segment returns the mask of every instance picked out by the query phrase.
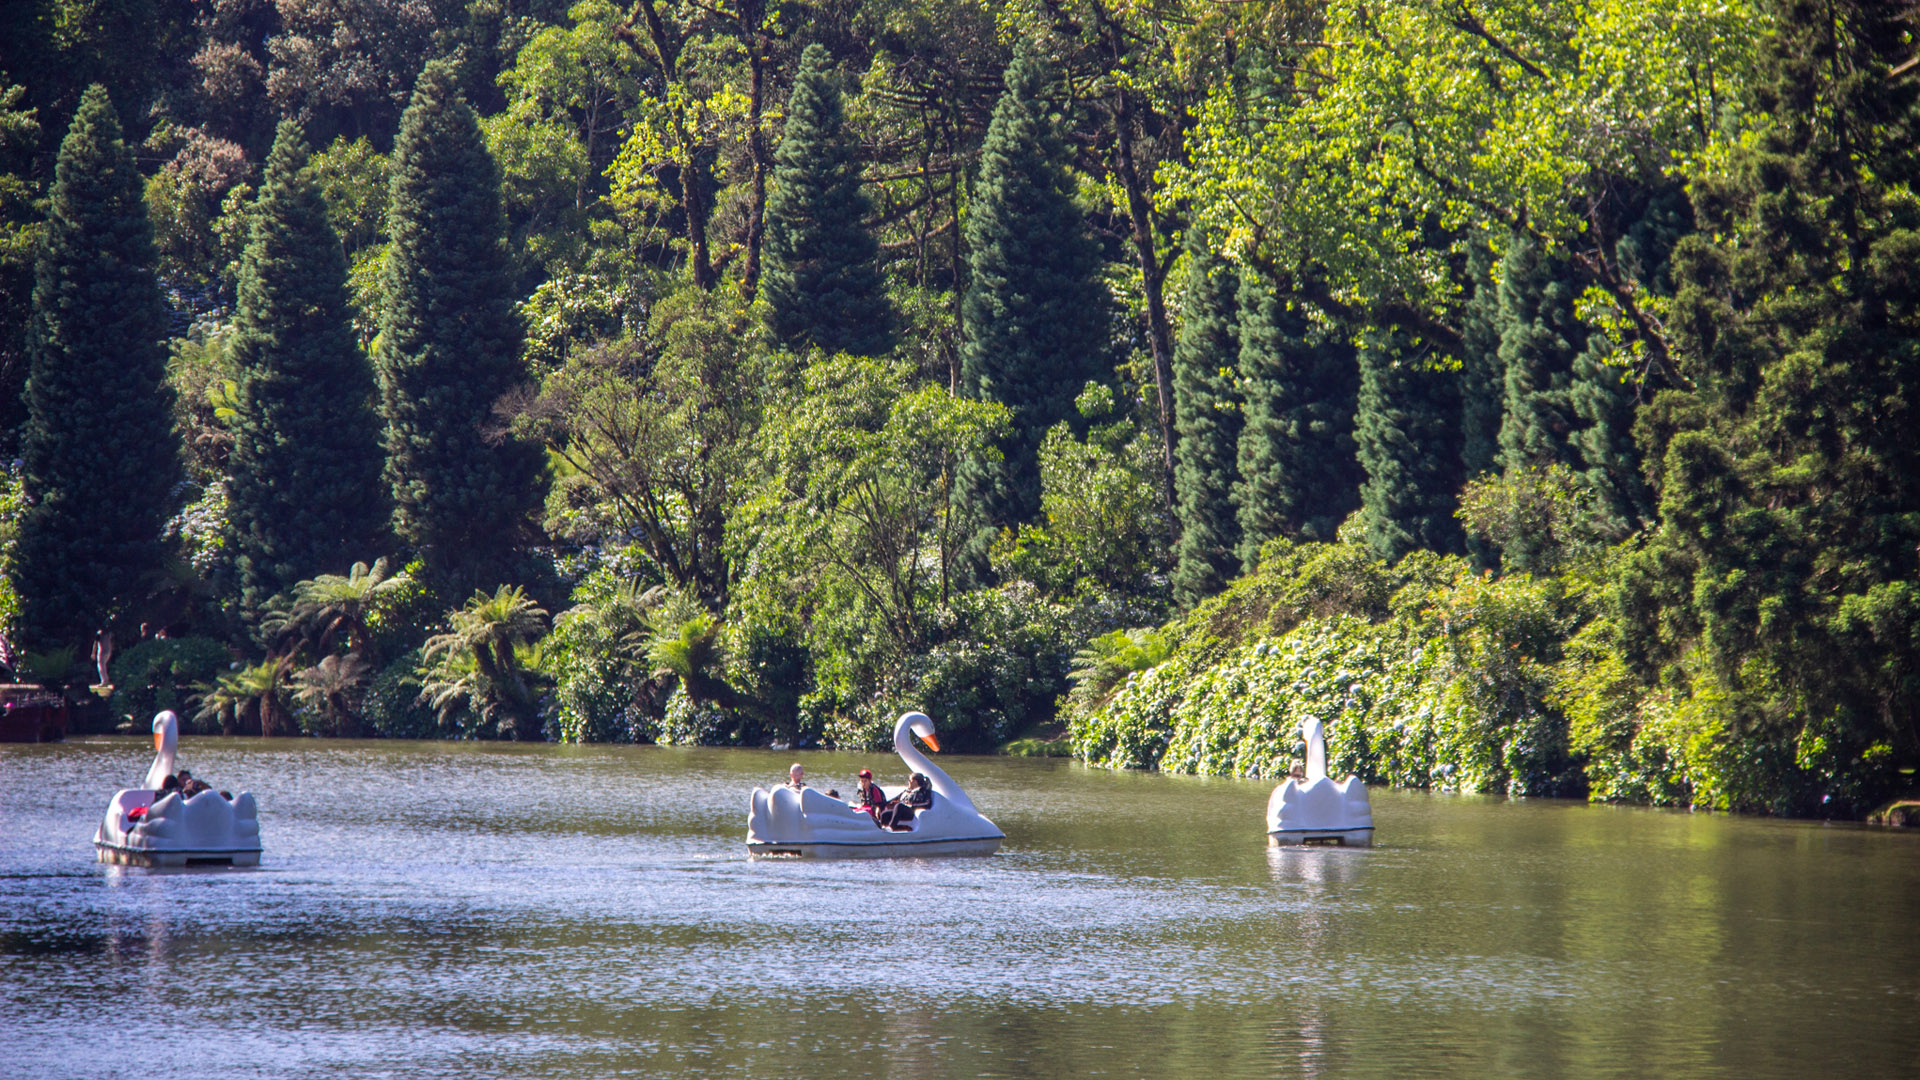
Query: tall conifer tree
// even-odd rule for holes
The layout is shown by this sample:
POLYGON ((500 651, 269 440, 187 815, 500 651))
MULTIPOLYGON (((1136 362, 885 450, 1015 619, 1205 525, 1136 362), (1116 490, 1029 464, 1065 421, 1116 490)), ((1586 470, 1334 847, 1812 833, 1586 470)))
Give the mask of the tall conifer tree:
POLYGON ((154 269, 156 256, 139 174, 106 91, 97 84, 86 91, 59 152, 44 245, 37 264, 30 329, 30 366, 22 447, 28 508, 21 523, 13 571, 27 642, 32 647, 72 646, 84 653, 88 644, 139 598, 163 561, 163 536, 180 462, 165 374, 167 315, 154 269))
POLYGON ((1270 281, 1249 270, 1240 277, 1239 369, 1246 416, 1237 448, 1238 477, 1235 488, 1242 565, 1252 571, 1262 543, 1277 536, 1324 542, 1334 541, 1340 522, 1357 506, 1361 479, 1354 438, 1356 375, 1352 348, 1312 322, 1304 305, 1270 281))
POLYGON ((541 461, 538 449, 501 436, 492 414, 496 401, 525 377, 520 355, 524 332, 512 307, 516 292, 506 244, 497 170, 449 64, 435 61, 424 68, 404 116, 392 155, 388 218, 390 244, 383 271, 384 306, 376 359, 386 431, 386 474, 396 506, 395 525, 401 539, 425 549, 429 568, 460 589, 490 583, 488 574, 499 574, 542 500, 537 486, 541 461))
MULTIPOLYGON (((1655 508, 1652 492, 1645 480, 1641 456, 1632 431, 1642 401, 1658 388, 1654 370, 1620 355, 1613 341, 1605 333, 1593 333, 1574 365, 1569 401, 1580 425, 1570 441, 1583 464, 1585 485, 1601 496, 1612 527, 1622 535, 1654 520, 1655 508)), ((1632 224, 1614 246, 1614 261, 1620 272, 1645 295, 1671 298, 1673 292, 1669 265, 1673 246, 1692 228, 1692 214, 1683 190, 1676 186, 1648 191, 1632 224)))
POLYGON ((773 183, 766 204, 766 268, 760 287, 771 333, 788 348, 816 347, 829 351, 878 356, 893 347, 893 316, 877 266, 878 245, 863 223, 872 206, 861 186, 861 170, 847 140, 840 88, 831 73, 828 52, 815 43, 805 49, 788 104, 785 133, 775 156, 773 183))
POLYGON ((1361 381, 1356 426, 1360 460, 1368 473, 1363 492, 1362 516, 1367 542, 1382 557, 1395 560, 1416 547, 1451 553, 1462 549, 1462 533, 1453 515, 1461 482, 1458 382, 1450 372, 1434 370, 1398 333, 1377 329, 1366 332, 1359 351, 1361 381))
MULTIPOLYGON (((1493 277, 1494 256, 1483 243, 1470 252, 1467 269, 1475 288, 1463 311, 1460 348, 1461 460, 1463 480, 1473 480, 1501 469, 1499 437, 1505 408, 1505 374, 1500 353, 1501 338, 1499 289, 1493 277)), ((1500 560, 1499 548, 1478 534, 1466 535, 1467 552, 1484 567, 1496 567, 1500 560)))
POLYGON ((1236 387, 1238 341, 1235 323, 1238 277, 1232 266, 1212 255, 1201 242, 1190 244, 1184 318, 1172 361, 1177 429, 1175 487, 1181 529, 1172 584, 1178 598, 1189 605, 1221 590, 1238 569, 1238 523, 1232 498, 1241 415, 1236 387))
POLYGON ((1499 435, 1505 408, 1505 376, 1501 355, 1501 309, 1499 289, 1492 276, 1493 254, 1483 245, 1478 245, 1468 258, 1468 271, 1475 287, 1463 314, 1461 332, 1461 462, 1464 475, 1471 480, 1500 467, 1499 435))
POLYGON ((1501 333, 1499 357, 1504 376, 1505 410, 1500 435, 1501 463, 1508 471, 1563 463, 1579 470, 1582 464, 1570 440, 1580 422, 1573 409, 1571 387, 1575 359, 1587 345, 1587 331, 1574 311, 1579 292, 1563 262, 1547 257, 1532 239, 1516 239, 1504 261, 1499 289, 1501 333))
POLYGON ((1108 376, 1108 297, 1100 279, 1100 255, 1076 206, 1074 184, 1047 97, 1048 68, 1029 46, 1022 44, 1006 74, 1006 90, 996 106, 981 155, 980 171, 966 227, 970 277, 963 303, 964 339, 961 360, 963 391, 970 397, 1001 402, 1012 411, 1012 434, 1000 443, 1001 462, 969 461, 960 477, 967 513, 978 524, 992 529, 1031 521, 1039 512, 1041 496, 1037 449, 1047 429, 1063 420, 1078 420, 1073 404, 1087 381, 1108 376))
POLYGON ((381 475, 380 430, 372 406, 375 390, 371 369, 353 337, 346 283, 347 263, 316 182, 306 168, 309 151, 296 123, 281 123, 267 165, 240 274, 233 355, 243 377, 230 464, 229 511, 244 605, 252 610, 296 582, 374 558, 391 505, 381 475))

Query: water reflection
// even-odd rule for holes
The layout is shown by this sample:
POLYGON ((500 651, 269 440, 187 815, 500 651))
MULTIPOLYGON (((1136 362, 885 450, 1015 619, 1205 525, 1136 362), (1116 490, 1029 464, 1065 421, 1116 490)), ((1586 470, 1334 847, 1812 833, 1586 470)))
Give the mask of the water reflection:
POLYGON ((1296 884, 1321 885, 1332 883, 1349 884, 1360 879, 1367 859, 1373 854, 1372 849, 1334 846, 1270 846, 1266 849, 1269 870, 1275 882, 1282 885, 1296 884))
MULTIPOLYGON (((0 751, 0 1031, 8 1032, 10 1077, 103 1077, 171 1070, 229 1077, 444 1076, 480 1060, 496 1076, 1060 1076, 1090 1074, 1319 1077, 1611 1074, 1781 1076, 1823 1073, 1826 1046, 1845 1045, 1863 1075, 1900 1075, 1920 1056, 1914 1024, 1919 839, 1722 818, 1377 791, 1378 849, 1267 848, 1261 824, 1268 785, 1092 772, 1066 763, 960 759, 954 770, 1010 837, 1002 855, 983 860, 748 864, 742 851, 745 792, 783 769, 792 755, 647 749, 195 741, 192 768, 258 794, 269 848, 261 870, 156 871, 94 865, 88 838, 103 792, 140 763, 133 739, 0 751)), ((808 773, 838 778, 882 758, 811 754, 808 773)))

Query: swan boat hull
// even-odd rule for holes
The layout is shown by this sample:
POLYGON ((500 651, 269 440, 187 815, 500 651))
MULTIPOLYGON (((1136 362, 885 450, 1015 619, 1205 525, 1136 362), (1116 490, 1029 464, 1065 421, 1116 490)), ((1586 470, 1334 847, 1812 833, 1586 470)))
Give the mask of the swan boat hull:
POLYGON ((93 837, 97 861, 108 864, 152 867, 213 866, 257 867, 262 853, 256 803, 250 792, 243 792, 230 802, 216 792, 204 791, 187 800, 174 793, 156 800, 151 790, 127 789, 117 792, 93 837), (135 819, 131 812, 143 808, 143 817, 135 819))
POLYGON ((1369 797, 1364 782, 1352 775, 1337 781, 1328 775, 1324 729, 1321 720, 1310 716, 1301 721, 1301 734, 1306 746, 1306 759, 1300 770, 1276 787, 1270 796, 1267 815, 1268 846, 1317 845, 1372 847, 1374 830, 1369 797))
POLYGON ((1364 847, 1373 847, 1373 828, 1369 827, 1346 829, 1297 829, 1268 832, 1268 842, 1271 847, 1313 845, 1364 847))
POLYGON ((923 858, 966 856, 990 856, 998 851, 1004 836, 969 838, 921 838, 883 839, 867 842, 812 842, 784 843, 768 841, 748 841, 749 858, 758 859, 792 858, 823 859, 923 858))
POLYGON ((115 845, 96 838, 97 861, 108 864, 151 867, 216 866, 250 867, 259 865, 261 849, 236 849, 150 850, 115 845))

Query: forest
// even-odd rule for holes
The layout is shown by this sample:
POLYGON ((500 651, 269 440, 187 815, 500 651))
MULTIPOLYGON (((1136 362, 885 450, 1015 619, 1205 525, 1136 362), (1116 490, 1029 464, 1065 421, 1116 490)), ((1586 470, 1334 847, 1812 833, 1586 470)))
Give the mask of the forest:
POLYGON ((192 732, 863 748, 884 739, 903 708, 929 712, 958 751, 1071 754, 1096 765, 1252 777, 1286 773, 1304 716, 1326 722, 1333 765, 1379 784, 1849 818, 1914 789, 1920 746, 1920 246, 1920 50, 1910 3, 1822 0, 21 0, 0 8, 0 655, 15 681, 102 695, 115 722, 174 708, 192 732))

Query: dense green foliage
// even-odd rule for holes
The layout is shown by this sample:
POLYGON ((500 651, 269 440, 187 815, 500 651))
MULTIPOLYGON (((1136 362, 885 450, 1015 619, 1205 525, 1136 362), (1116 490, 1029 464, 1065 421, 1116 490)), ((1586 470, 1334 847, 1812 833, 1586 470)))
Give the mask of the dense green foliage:
POLYGON ((1278 537, 1330 540, 1353 505, 1360 477, 1355 458, 1355 394, 1357 382, 1353 351, 1338 330, 1314 323, 1312 311, 1283 284, 1254 272, 1241 277, 1238 367, 1243 408, 1234 494, 1238 509, 1239 551, 1243 567, 1251 570, 1265 541, 1278 537))
POLYGON ((1795 2, 1784 10, 1755 95, 1769 122, 1697 179, 1695 216, 1704 227, 1676 248, 1673 319, 1680 386, 1661 394, 1640 421, 1659 503, 1660 524, 1626 568, 1620 596, 1625 633, 1645 636, 1636 673, 1678 698, 1696 737, 1740 741, 1754 747, 1757 771, 1744 800, 1810 812, 1812 790, 1794 790, 1808 773, 1858 810, 1913 753, 1920 610, 1913 555, 1920 538, 1920 447, 1911 430, 1920 384, 1920 210, 1915 204, 1917 86, 1886 74, 1911 56, 1911 25, 1893 10, 1868 4, 1832 8, 1795 2))
POLYGON ((34 287, 26 423, 21 442, 26 508, 9 568, 18 595, 24 642, 34 647, 78 647, 81 653, 139 607, 166 554, 160 536, 178 469, 178 449, 170 429, 164 369, 165 314, 153 269, 155 256, 138 173, 107 92, 97 85, 87 91, 61 147, 34 287))
POLYGON ((24 0, 0 15, 0 447, 23 448, 0 482, 0 663, 66 680, 119 636, 119 709, 185 705, 203 727, 243 732, 847 746, 883 743, 900 710, 927 710, 956 749, 1075 750, 1106 766, 1267 775, 1287 767, 1304 716, 1326 721, 1337 763, 1381 783, 1854 817, 1915 784, 1920 607, 1913 396, 1920 351, 1913 10, 1864 0, 1528 0, 1110 5, 1092 0, 783 8, 682 1, 212 5, 24 0), (390 499, 364 492, 380 423, 390 499), (95 79, 132 119, 120 143, 95 79), (377 373, 380 420, 365 418, 367 370, 377 373))
POLYGON ((1360 388, 1356 412, 1357 455, 1365 472, 1360 517, 1367 543, 1381 556, 1396 559, 1415 548, 1449 553, 1459 547, 1459 531, 1452 514, 1460 479, 1459 402, 1457 381, 1434 369, 1426 350, 1390 331, 1374 331, 1364 336, 1359 349, 1360 388))
POLYGON ((1481 577, 1459 559, 1417 554, 1391 566, 1361 546, 1277 543, 1266 548, 1259 569, 1168 628, 1176 646, 1169 661, 1125 680, 1106 707, 1076 718, 1073 730, 1077 754, 1110 765, 1227 775, 1278 776, 1298 757, 1299 724, 1307 715, 1327 724, 1330 766, 1376 782, 1511 794, 1575 795, 1585 785, 1570 756, 1564 728, 1550 718, 1559 642, 1585 612, 1559 584, 1518 575, 1496 581, 1481 577))
POLYGON ((255 610, 295 583, 348 565, 366 553, 382 549, 389 501, 380 476, 383 462, 372 404, 375 391, 371 370, 353 338, 346 289, 347 262, 307 163, 308 151, 296 125, 281 124, 252 217, 252 236, 242 261, 230 357, 240 376, 228 480, 229 513, 244 606, 255 610))

